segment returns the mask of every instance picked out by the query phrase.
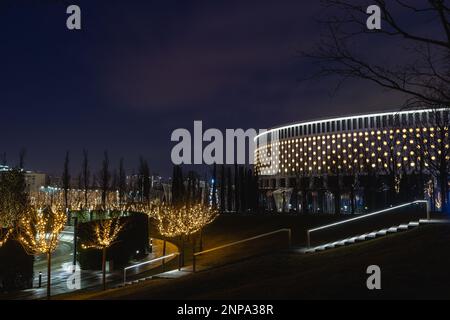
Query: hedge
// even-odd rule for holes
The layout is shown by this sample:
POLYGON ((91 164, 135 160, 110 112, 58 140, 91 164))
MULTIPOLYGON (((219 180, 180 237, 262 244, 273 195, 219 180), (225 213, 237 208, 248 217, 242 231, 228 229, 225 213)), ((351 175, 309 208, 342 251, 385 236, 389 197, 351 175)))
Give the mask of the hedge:
POLYGON ((33 283, 33 271, 34 257, 26 253, 21 244, 14 240, 10 239, 0 248, 0 290, 1 292, 21 290, 31 288, 33 283))

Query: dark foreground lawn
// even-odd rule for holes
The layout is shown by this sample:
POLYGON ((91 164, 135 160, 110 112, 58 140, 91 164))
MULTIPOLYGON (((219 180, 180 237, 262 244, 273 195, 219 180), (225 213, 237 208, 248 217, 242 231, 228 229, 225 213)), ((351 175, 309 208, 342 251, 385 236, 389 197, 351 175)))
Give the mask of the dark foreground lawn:
POLYGON ((60 298, 79 299, 350 299, 450 299, 450 225, 429 225, 406 232, 351 246, 311 255, 304 255, 291 251, 279 251, 219 267, 209 269, 177 279, 167 280, 153 280, 130 287, 92 294, 83 294, 66 296, 60 298), (366 287, 366 267, 373 264, 380 265, 382 273, 382 291, 369 291, 366 287))

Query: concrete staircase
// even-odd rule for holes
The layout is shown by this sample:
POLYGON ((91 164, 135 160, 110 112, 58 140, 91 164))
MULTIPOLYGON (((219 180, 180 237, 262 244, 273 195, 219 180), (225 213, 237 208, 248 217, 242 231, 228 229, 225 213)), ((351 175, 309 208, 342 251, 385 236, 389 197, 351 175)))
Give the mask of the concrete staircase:
POLYGON ((116 288, 120 288, 136 284, 148 281, 154 279, 154 277, 150 276, 151 277, 142 278, 137 280, 131 281, 125 282, 127 283, 122 283, 116 286, 116 288))
POLYGON ((382 237, 391 234, 407 231, 418 227, 425 224, 442 223, 449 223, 449 220, 434 220, 420 219, 422 220, 409 222, 408 224, 402 224, 388 228, 347 238, 332 242, 327 243, 309 248, 302 249, 301 252, 308 254, 319 252, 349 245, 382 237))
POLYGON ((164 272, 151 276, 130 281, 117 285, 116 288, 120 288, 145 282, 157 279, 174 279, 182 277, 189 274, 192 274, 192 269, 191 271, 189 267, 185 267, 180 270, 177 269, 164 272))

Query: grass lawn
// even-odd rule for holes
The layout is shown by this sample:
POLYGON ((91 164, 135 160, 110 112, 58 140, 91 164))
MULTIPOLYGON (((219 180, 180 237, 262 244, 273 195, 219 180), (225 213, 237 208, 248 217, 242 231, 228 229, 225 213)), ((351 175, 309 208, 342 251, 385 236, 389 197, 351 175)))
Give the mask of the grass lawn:
MULTIPOLYGON (((206 270, 177 279, 165 280, 153 280, 133 286, 96 293, 69 295, 60 298, 77 299, 262 299, 306 299, 327 298, 331 299, 360 298, 384 299, 389 298, 443 298, 450 299, 450 225, 430 225, 402 233, 348 247, 310 255, 303 255, 294 251, 276 250, 265 252, 266 254, 206 270), (373 264, 380 265, 382 274, 382 291, 369 291, 366 287, 366 267, 373 264)), ((329 222, 316 217, 286 216, 267 216, 224 216, 205 231, 205 248, 210 247, 279 228, 291 226, 294 230, 293 244, 302 244, 304 240, 304 230, 312 226, 329 222)), ((321 218, 334 220, 332 216, 321 218)))

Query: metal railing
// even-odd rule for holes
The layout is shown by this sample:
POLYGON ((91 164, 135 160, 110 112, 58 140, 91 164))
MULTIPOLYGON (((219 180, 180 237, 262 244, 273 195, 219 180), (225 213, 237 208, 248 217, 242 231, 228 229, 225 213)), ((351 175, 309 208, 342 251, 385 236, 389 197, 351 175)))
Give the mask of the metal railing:
MULTIPOLYGON (((144 262, 140 263, 130 266, 124 268, 123 275, 123 282, 125 286, 126 280, 126 275, 128 270, 140 267, 146 265, 154 263, 162 260, 164 265, 165 260, 173 257, 180 256, 180 254, 181 253, 178 252, 174 253, 157 258, 144 262)), ((179 270, 181 269, 181 265, 179 260, 179 270)))
POLYGON ((395 210, 416 204, 424 203, 426 204, 426 208, 427 220, 430 220, 430 213, 428 201, 424 200, 415 201, 396 206, 381 210, 371 213, 363 215, 342 221, 337 222, 307 230, 307 244, 308 248, 310 247, 311 233, 321 230, 327 229, 348 223, 358 220, 364 219, 373 216, 381 214, 386 212, 395 210))
POLYGON ((229 247, 247 242, 265 237, 275 234, 285 232, 289 233, 288 234, 288 246, 291 247, 291 233, 292 235, 291 229, 285 228, 286 229, 281 229, 274 231, 262 234, 252 237, 241 240, 220 246, 210 249, 199 252, 193 254, 193 272, 196 272, 196 260, 198 256, 215 251, 229 247))

